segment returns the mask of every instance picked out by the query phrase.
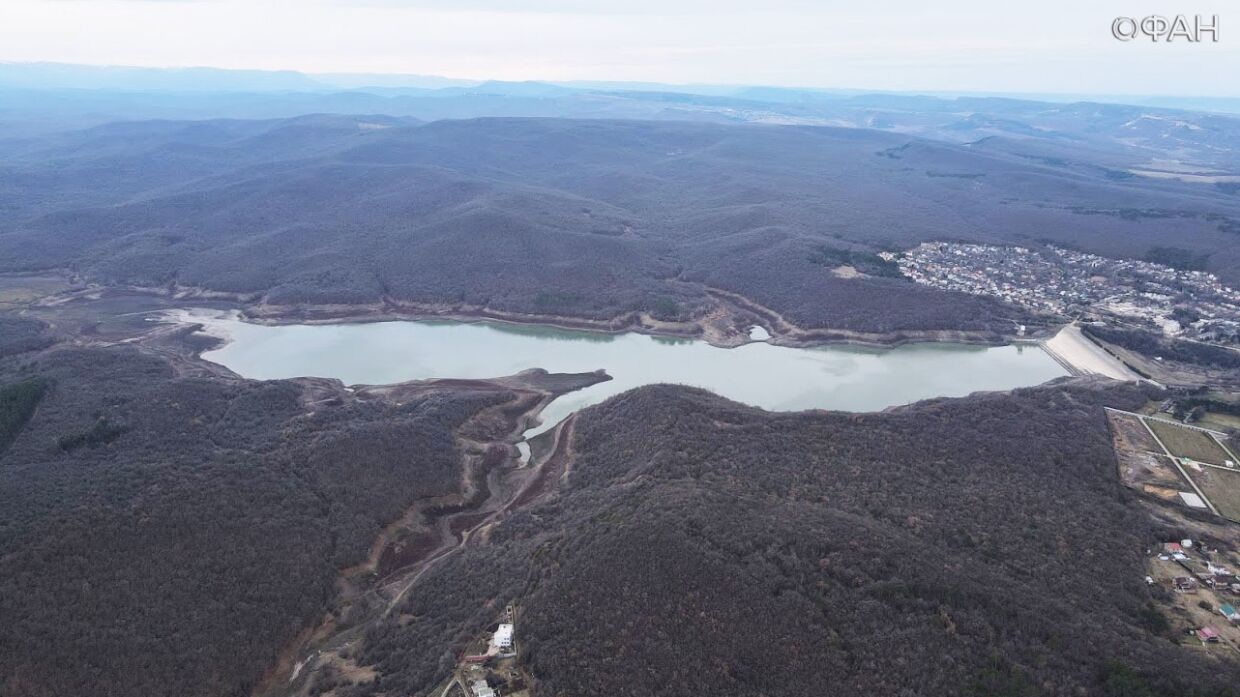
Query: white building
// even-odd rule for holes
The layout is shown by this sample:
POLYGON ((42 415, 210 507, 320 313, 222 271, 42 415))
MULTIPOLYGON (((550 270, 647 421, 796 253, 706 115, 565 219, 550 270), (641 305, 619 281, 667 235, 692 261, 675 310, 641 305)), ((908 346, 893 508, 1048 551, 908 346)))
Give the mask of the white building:
POLYGON ((496 647, 502 650, 507 650, 511 649, 513 644, 514 624, 505 623, 499 625, 493 636, 492 644, 496 647))
POLYGON ((1179 492, 1179 495, 1186 505, 1192 508, 1206 509, 1207 505, 1205 503, 1196 493, 1186 492, 1179 492))
POLYGON ((495 693, 493 689, 489 687, 485 680, 481 680, 481 679, 474 682, 473 687, 473 691, 476 697, 495 697, 495 693))

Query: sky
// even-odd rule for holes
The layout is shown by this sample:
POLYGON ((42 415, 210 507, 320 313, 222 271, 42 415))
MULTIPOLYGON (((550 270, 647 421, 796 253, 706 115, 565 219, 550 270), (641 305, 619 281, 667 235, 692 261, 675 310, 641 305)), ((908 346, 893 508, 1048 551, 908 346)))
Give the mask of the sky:
POLYGON ((1240 96, 1240 3, 1131 0, 709 0, 523 0, 0 0, 0 62, 40 61, 129 66, 288 69, 314 73, 409 73, 470 79, 646 81, 670 83, 749 84, 911 91, 1240 96), (1119 16, 1173 15, 1177 12, 1219 17, 1219 42, 1120 42, 1111 36, 1112 21, 1119 16))

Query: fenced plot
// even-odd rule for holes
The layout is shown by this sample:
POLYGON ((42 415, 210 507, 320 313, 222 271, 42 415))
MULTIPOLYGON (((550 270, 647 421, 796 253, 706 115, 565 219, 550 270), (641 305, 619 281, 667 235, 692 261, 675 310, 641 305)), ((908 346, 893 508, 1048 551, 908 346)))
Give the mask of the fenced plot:
POLYGON ((1190 459, 1197 462, 1223 466, 1232 458, 1208 432, 1157 419, 1144 419, 1173 456, 1190 459))
POLYGON ((1203 467, 1198 470, 1191 468, 1187 470, 1189 476, 1217 509, 1221 515, 1232 520, 1240 520, 1240 473, 1212 467, 1203 467))

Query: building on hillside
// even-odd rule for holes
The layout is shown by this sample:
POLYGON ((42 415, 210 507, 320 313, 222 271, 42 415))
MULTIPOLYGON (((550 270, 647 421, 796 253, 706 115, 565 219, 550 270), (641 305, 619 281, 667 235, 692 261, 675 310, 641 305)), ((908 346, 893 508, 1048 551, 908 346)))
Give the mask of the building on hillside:
POLYGON ((1203 643, 1217 643, 1219 640, 1219 635, 1218 631, 1210 627, 1204 627, 1196 631, 1198 637, 1203 643))
POLYGON ((472 688, 475 697, 497 697, 494 689, 489 686, 485 680, 479 679, 473 683, 472 688))
POLYGON ((1197 578, 1185 576, 1183 577, 1176 577, 1173 582, 1174 590, 1179 593, 1193 594, 1197 593, 1198 585, 1197 578))
MULTIPOLYGON (((1204 501, 1198 494, 1191 492, 1178 492, 1184 504, 1191 508, 1204 509, 1209 508, 1204 501)), ((1171 554, 1182 554, 1182 552, 1178 550, 1171 554)), ((1178 548, 1180 545, 1174 545, 1178 548)))
POLYGON ((513 645, 514 631, 514 624, 505 623, 499 625, 493 636, 492 645, 500 649, 506 651, 511 649, 513 645))
POLYGON ((1224 604, 1219 607, 1219 612, 1230 622, 1234 624, 1240 621, 1240 614, 1231 604, 1224 604))

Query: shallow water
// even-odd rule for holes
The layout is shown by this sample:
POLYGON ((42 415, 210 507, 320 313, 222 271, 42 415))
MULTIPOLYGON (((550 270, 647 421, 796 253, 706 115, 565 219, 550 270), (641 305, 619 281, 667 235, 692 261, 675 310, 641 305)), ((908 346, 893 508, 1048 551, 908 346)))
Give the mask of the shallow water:
POLYGON ((557 398, 543 413, 543 430, 575 411, 637 386, 661 382, 686 384, 706 388, 730 399, 771 410, 791 411, 818 408, 852 411, 870 411, 929 398, 1033 385, 1067 374, 1061 366, 1036 345, 987 347, 939 343, 913 344, 885 350, 839 345, 815 348, 787 348, 758 342, 731 349, 716 348, 702 341, 656 337, 632 333, 614 334, 487 322, 403 321, 351 324, 265 326, 218 318, 208 320, 209 330, 229 337, 229 343, 203 356, 249 378, 266 379, 312 376, 337 378, 348 384, 380 384, 427 378, 486 378, 508 376, 529 368, 543 368, 551 372, 586 372, 602 368, 615 379, 557 398))

